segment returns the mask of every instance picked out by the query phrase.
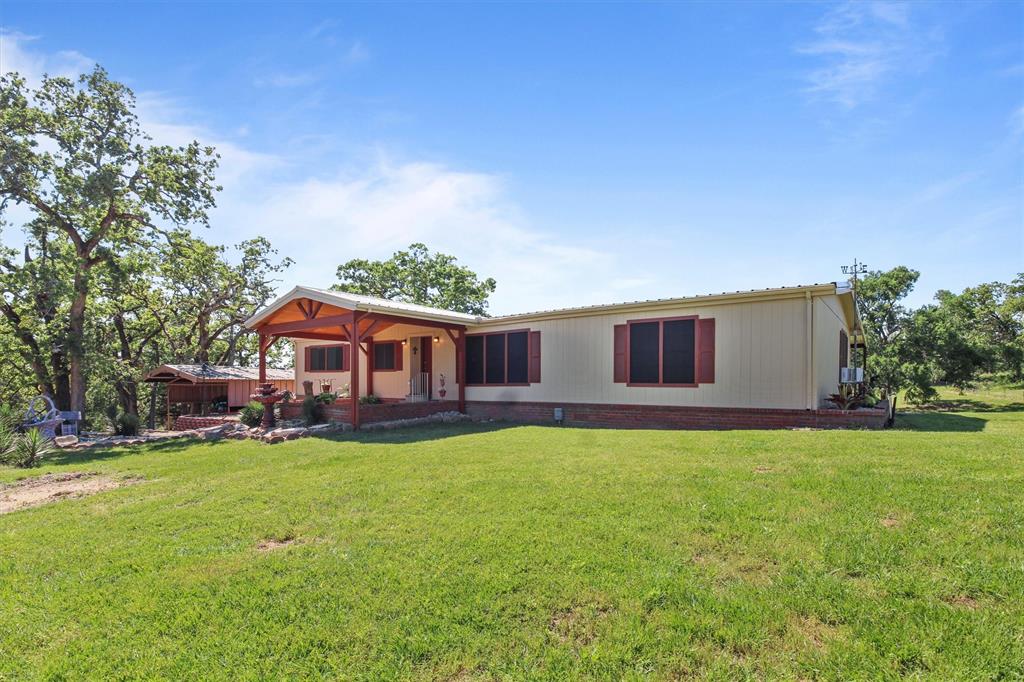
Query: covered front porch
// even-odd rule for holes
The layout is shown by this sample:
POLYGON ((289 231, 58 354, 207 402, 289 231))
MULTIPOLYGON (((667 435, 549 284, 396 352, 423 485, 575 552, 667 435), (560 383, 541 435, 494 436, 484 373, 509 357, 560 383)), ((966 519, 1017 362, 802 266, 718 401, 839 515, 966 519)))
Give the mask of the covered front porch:
POLYGON ((295 345, 295 390, 300 396, 306 383, 316 394, 323 389, 346 397, 325 408, 329 420, 349 423, 355 428, 365 421, 381 421, 427 415, 443 411, 465 411, 465 359, 466 325, 476 321, 472 315, 342 292, 296 287, 245 323, 259 333, 259 367, 261 381, 266 375, 266 355, 274 343, 288 337, 295 345))

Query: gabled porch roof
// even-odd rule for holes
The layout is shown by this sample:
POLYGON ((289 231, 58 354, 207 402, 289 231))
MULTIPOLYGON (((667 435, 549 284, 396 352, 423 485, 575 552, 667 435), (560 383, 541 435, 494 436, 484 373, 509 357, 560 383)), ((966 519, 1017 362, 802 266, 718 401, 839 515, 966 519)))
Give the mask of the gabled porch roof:
POLYGON ((415 304, 399 302, 372 296, 300 286, 296 286, 247 320, 245 326, 255 329, 272 322, 276 323, 308 319, 310 311, 306 302, 312 302, 317 313, 311 317, 324 317, 328 315, 358 311, 372 313, 381 313, 398 317, 408 318, 412 321, 427 321, 447 323, 453 325, 464 325, 477 323, 480 319, 474 315, 415 304))

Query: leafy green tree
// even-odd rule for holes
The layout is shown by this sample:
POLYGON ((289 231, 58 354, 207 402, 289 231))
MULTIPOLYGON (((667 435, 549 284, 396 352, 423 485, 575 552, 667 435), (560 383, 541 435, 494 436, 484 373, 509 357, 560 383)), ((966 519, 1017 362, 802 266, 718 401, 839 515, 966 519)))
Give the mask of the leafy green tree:
POLYGON ((4 348, 0 355, 0 399, 9 404, 20 402, 40 389, 54 397, 59 404, 68 405, 70 398, 69 366, 66 322, 71 302, 73 272, 71 243, 59 233, 52 232, 45 219, 37 219, 26 226, 26 238, 21 255, 12 248, 0 246, 0 339, 4 348))
POLYGON ((988 372, 1007 371, 1016 382, 1024 378, 1024 272, 1010 283, 990 282, 967 288, 960 295, 944 290, 935 295, 943 309, 962 326, 985 356, 984 363, 988 372))
POLYGON ((899 266, 888 271, 871 271, 859 282, 857 305, 865 330, 869 355, 866 372, 872 385, 890 394, 904 388, 910 375, 920 378, 925 374, 918 369, 909 374, 904 366, 906 360, 900 341, 900 336, 912 316, 910 312, 901 303, 912 290, 919 277, 919 272, 903 266, 899 266))
POLYGON ((390 259, 379 261, 353 259, 338 267, 337 276, 340 281, 333 289, 480 315, 487 315, 488 297, 496 290, 496 281, 492 278, 481 279, 469 268, 457 264, 456 257, 440 253, 431 253, 423 243, 413 243, 407 250, 395 252, 390 259))
POLYGON ((278 275, 292 264, 291 258, 275 259, 276 251, 267 239, 260 237, 244 241, 236 246, 237 262, 229 261, 226 247, 209 244, 182 229, 170 234, 161 259, 160 280, 166 299, 151 310, 161 322, 172 358, 177 361, 231 364, 254 357, 247 350, 256 351, 255 336, 241 324, 273 298, 278 275))
POLYGON ((28 93, 24 79, 14 72, 0 77, 0 215, 11 202, 28 206, 48 227, 66 236, 72 250, 71 297, 66 316, 65 350, 69 367, 69 401, 60 405, 76 410, 85 409, 86 323, 94 270, 121 250, 159 229, 157 223, 183 225, 192 222, 206 223, 207 211, 214 205, 216 157, 213 149, 195 142, 183 147, 152 145, 138 126, 133 93, 124 85, 110 80, 102 68, 98 66, 75 81, 61 77, 45 77, 39 89, 28 93))

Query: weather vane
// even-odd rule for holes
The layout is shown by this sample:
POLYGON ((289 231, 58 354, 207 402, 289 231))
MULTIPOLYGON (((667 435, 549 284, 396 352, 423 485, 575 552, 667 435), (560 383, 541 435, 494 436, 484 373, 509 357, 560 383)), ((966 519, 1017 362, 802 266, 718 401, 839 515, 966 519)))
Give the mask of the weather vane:
POLYGON ((866 264, 860 263, 855 258, 852 265, 845 265, 841 266, 843 274, 848 274, 853 276, 855 283, 858 274, 863 274, 867 273, 867 268, 866 264))

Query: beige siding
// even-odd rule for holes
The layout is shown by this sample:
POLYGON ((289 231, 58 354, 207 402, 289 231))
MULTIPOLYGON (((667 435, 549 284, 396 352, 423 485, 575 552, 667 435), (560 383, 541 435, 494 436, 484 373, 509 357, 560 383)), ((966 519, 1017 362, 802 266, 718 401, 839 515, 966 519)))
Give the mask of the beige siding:
POLYGON ((805 301, 801 296, 788 299, 707 306, 693 306, 659 310, 652 313, 608 314, 474 327, 473 332, 530 327, 540 331, 542 340, 542 382, 525 387, 467 387, 467 400, 560 402, 743 407, 805 408, 807 400, 805 301), (613 327, 630 319, 695 315, 716 318, 716 382, 693 388, 632 387, 613 382, 613 327))
MULTIPOLYGON (((542 382, 527 386, 470 386, 466 392, 467 400, 704 406, 798 409, 826 406, 827 395, 835 391, 839 376, 839 332, 849 328, 839 297, 833 294, 808 296, 801 292, 783 298, 661 308, 651 312, 618 312, 554 317, 547 319, 472 326, 470 333, 529 328, 541 332, 542 382), (613 382, 613 326, 635 319, 668 317, 692 315, 716 319, 716 382, 695 387, 633 387, 613 382)), ((408 340, 420 336, 439 337, 434 346, 433 392, 436 399, 441 374, 445 374, 449 401, 457 398, 454 343, 443 330, 411 325, 396 325, 374 335, 375 341, 408 340)), ((408 394, 410 374, 417 371, 409 342, 403 348, 403 370, 374 374, 374 394, 384 398, 403 398, 408 394)), ((295 340, 296 392, 301 394, 303 380, 313 380, 315 391, 321 378, 331 378, 334 390, 340 390, 350 383, 350 372, 308 372, 305 368, 305 348, 328 342, 295 340)), ((366 358, 361 354, 361 394, 366 395, 366 358)))
MULTIPOLYGON (((457 398, 457 385, 455 381, 455 347, 445 330, 408 325, 395 325, 373 335, 375 341, 408 340, 417 336, 436 336, 439 340, 433 344, 433 373, 432 378, 434 397, 438 396, 441 374, 445 375, 448 400, 457 398)), ((329 345, 333 342, 295 339, 296 392, 301 394, 303 390, 302 381, 312 380, 314 385, 313 391, 318 391, 320 379, 328 379, 333 382, 332 389, 338 391, 351 384, 351 372, 310 372, 305 369, 305 349, 310 346, 329 345)), ((383 398, 403 398, 408 394, 410 374, 413 370, 411 344, 407 343, 402 349, 403 356, 402 371, 379 371, 374 373, 374 394, 383 398)), ((365 354, 360 353, 360 395, 367 395, 366 371, 367 365, 365 354)))

